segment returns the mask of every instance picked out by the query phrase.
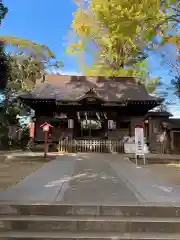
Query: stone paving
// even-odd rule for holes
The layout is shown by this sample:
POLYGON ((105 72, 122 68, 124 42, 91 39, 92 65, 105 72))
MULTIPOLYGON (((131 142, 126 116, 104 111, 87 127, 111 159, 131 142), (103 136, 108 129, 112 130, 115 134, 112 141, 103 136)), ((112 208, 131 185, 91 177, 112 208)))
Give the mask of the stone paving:
POLYGON ((0 193, 0 200, 9 201, 42 201, 74 203, 124 203, 129 202, 134 203, 138 203, 138 200, 134 193, 130 190, 125 182, 116 173, 110 166, 107 161, 111 155, 105 154, 101 156, 97 154, 76 154, 68 156, 59 156, 55 160, 48 163, 42 168, 32 174, 15 186, 3 193, 0 193))
POLYGON ((65 191, 63 201, 66 202, 76 203, 83 202, 88 202, 111 203, 115 203, 124 202, 122 203, 130 202, 137 203, 138 201, 136 197, 133 192, 129 189, 125 183, 122 178, 118 177, 117 173, 113 170, 105 159, 111 155, 105 155, 103 160, 99 155, 95 154, 80 154, 78 160, 75 165, 74 172, 68 186, 69 188, 65 191))
POLYGON ((37 202, 38 201, 45 201, 50 202, 55 200, 57 196, 60 192, 62 185, 62 183, 58 181, 65 176, 67 175, 71 176, 73 172, 74 163, 75 163, 71 157, 65 156, 61 158, 63 159, 57 159, 53 161, 46 163, 42 168, 28 176, 18 184, 16 185, 4 192, 0 192, 0 200, 9 201, 16 201, 20 202, 33 201, 37 202))
POLYGON ((129 160, 124 158, 119 161, 117 157, 115 158, 111 157, 111 166, 117 173, 118 174, 125 179, 131 188, 134 193, 136 193, 139 198, 140 202, 149 203, 175 204, 180 203, 180 186, 174 185, 176 184, 171 184, 156 173, 142 166, 137 166, 129 160))
POLYGON ((70 154, 62 156, 57 156, 56 159, 44 165, 44 167, 33 173, 15 186, 0 194, 0 201, 36 202, 51 202, 74 203, 82 204, 83 203, 115 204, 119 204, 166 203, 171 204, 176 203, 180 203, 180 186, 176 186, 168 183, 158 177, 158 176, 148 169, 136 165, 130 161, 126 156, 115 154, 80 153, 82 154, 70 154))

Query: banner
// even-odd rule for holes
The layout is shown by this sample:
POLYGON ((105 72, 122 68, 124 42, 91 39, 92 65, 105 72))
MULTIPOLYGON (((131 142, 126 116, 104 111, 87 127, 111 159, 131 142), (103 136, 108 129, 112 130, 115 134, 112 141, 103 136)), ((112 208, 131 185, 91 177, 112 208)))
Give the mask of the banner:
POLYGON ((116 122, 113 120, 108 120, 108 129, 116 129, 116 122))
POLYGON ((34 138, 35 128, 35 123, 34 122, 30 122, 28 125, 30 138, 34 138))
POLYGON ((69 129, 73 129, 74 127, 74 120, 72 119, 68 119, 68 127, 69 129))
POLYGON ((141 127, 136 127, 135 130, 135 151, 136 155, 144 155, 144 129, 141 127))

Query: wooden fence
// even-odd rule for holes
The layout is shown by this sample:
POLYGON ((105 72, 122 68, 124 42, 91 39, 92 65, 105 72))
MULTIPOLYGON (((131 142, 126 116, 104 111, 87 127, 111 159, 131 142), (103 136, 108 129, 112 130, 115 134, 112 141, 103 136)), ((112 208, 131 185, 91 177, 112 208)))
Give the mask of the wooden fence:
POLYGON ((90 152, 109 153, 123 153, 124 151, 124 144, 122 141, 118 140, 68 140, 64 139, 66 140, 60 140, 59 143, 59 152, 67 152, 71 153, 78 152, 90 152))

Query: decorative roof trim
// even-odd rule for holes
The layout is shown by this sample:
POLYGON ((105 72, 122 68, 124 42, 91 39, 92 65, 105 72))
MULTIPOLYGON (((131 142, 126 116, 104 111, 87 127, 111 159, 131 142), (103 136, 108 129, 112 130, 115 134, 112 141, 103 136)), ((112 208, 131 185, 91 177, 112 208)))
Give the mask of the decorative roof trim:
POLYGON ((104 100, 100 97, 99 96, 95 89, 96 88, 90 88, 89 90, 80 96, 76 98, 77 101, 81 101, 89 97, 94 98, 102 102, 104 102, 104 100))
MULTIPOLYGON (((64 100, 48 99, 43 99, 39 98, 38 100, 38 98, 34 99, 28 98, 20 98, 22 101, 27 102, 25 101, 38 102, 51 102, 67 104, 69 105, 71 102, 73 106, 75 102, 76 103, 81 105, 80 102, 82 100, 87 98, 85 97, 80 100, 64 100)), ((123 104, 121 103, 126 104, 156 104, 160 101, 154 100, 129 100, 113 101, 104 101, 101 99, 100 99, 102 103, 107 104, 113 104, 113 103, 118 105, 119 104, 123 104)), ((97 99, 99 99, 98 97, 97 99)), ((88 99, 88 96, 87 97, 88 99)))

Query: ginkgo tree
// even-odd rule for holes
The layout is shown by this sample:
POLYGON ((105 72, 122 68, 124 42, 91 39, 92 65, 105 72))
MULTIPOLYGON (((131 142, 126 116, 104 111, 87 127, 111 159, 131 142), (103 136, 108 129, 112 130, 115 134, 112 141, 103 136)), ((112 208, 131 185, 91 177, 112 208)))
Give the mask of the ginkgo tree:
POLYGON ((167 13, 168 12, 166 20, 167 21, 169 25, 171 25, 175 32, 173 35, 169 34, 169 35, 164 37, 163 45, 165 43, 170 43, 168 44, 174 45, 177 47, 177 51, 180 51, 180 34, 179 30, 180 22, 180 1, 178 0, 161 0, 162 2, 163 9, 165 9, 167 13))
POLYGON ((77 56, 82 68, 81 71, 87 75, 97 75, 120 76, 125 75, 136 76, 140 73, 136 71, 135 65, 145 61, 148 56, 148 50, 152 49, 154 37, 160 35, 163 40, 170 28, 168 21, 168 10, 171 6, 176 4, 176 2, 172 0, 172 2, 156 0, 145 0, 141 1, 137 0, 125 0, 121 1, 117 0, 91 0, 87 1, 76 1, 78 6, 77 10, 74 14, 74 19, 72 24, 72 28, 74 35, 71 39, 68 53, 77 56), (86 60, 87 55, 91 60, 91 64, 89 66, 86 60))

